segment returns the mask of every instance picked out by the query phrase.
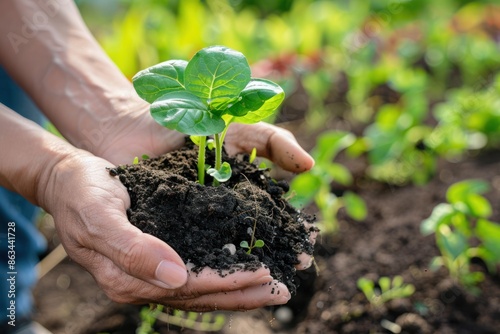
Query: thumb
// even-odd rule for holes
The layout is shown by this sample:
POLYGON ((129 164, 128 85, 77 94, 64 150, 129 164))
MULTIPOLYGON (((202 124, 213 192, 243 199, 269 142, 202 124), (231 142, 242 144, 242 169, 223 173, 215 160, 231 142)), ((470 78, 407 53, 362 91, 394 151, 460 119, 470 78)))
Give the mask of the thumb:
POLYGON ((109 253, 113 262, 124 271, 130 275, 148 282, 162 288, 173 289, 178 288, 184 285, 188 278, 187 268, 178 254, 169 245, 158 239, 148 234, 137 231, 128 231, 108 244, 109 248, 109 253))
POLYGON ((241 152, 245 152, 250 153, 254 147, 257 149, 257 154, 262 157, 268 158, 286 170, 297 173, 306 171, 312 168, 314 164, 314 160, 299 144, 291 132, 285 129, 264 122, 260 122, 255 124, 240 124, 238 123, 232 124, 227 133, 226 138, 228 153, 233 154, 241 152))
MULTIPOLYGON (((98 219, 94 213, 82 213, 85 220, 93 222, 92 226, 99 226, 87 243, 88 247, 108 258, 123 271, 132 276, 162 288, 173 289, 183 286, 186 282, 188 277, 187 269, 181 258, 174 249, 164 242, 148 234, 142 232, 128 221, 125 212, 115 212, 109 215, 103 214, 102 210, 96 210, 101 211, 98 219), (104 216, 108 218, 106 223, 102 221, 104 216)), ((90 210, 95 212, 94 208, 90 210)))

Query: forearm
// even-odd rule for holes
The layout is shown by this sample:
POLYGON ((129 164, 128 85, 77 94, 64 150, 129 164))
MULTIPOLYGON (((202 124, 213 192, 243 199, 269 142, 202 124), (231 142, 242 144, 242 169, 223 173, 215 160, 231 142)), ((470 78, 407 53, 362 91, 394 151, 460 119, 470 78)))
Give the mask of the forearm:
POLYGON ((34 204, 43 206, 43 196, 51 173, 57 164, 73 154, 80 152, 63 140, 49 133, 36 124, 18 115, 0 103, 0 150, 1 154, 0 165, 0 185, 20 194, 34 204))
POLYGON ((114 132, 115 120, 119 113, 123 118, 127 113, 141 109, 143 102, 136 96, 130 83, 106 55, 89 32, 81 18, 77 9, 71 0, 1 0, 0 5, 0 33, 8 38, 0 39, 0 62, 33 98, 41 109, 71 143, 76 146, 98 154, 97 150, 106 139, 107 135, 114 132))

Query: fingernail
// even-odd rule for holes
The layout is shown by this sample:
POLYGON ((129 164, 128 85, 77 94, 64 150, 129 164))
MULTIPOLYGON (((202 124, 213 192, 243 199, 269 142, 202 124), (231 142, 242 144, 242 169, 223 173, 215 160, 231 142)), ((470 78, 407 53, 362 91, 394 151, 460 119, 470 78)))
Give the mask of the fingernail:
POLYGON ((185 284, 187 280, 187 273, 186 269, 172 262, 166 260, 162 260, 159 264, 156 270, 155 275, 158 285, 165 288, 172 289, 177 288, 185 284))
POLYGON ((268 306, 285 304, 290 300, 291 296, 286 286, 282 283, 277 281, 273 281, 271 285, 271 294, 273 297, 266 305, 268 306))

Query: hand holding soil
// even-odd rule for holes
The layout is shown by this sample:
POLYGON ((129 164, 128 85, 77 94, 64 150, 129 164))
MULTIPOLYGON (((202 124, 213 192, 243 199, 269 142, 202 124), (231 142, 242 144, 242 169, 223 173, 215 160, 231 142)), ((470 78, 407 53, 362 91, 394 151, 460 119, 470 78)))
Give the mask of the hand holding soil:
MULTIPOLYGON (((59 234, 69 256, 88 270, 108 296, 118 302, 135 303, 155 302, 182 309, 197 310, 228 309, 241 310, 286 303, 290 297, 287 287, 273 279, 268 268, 260 267, 253 271, 241 271, 225 276, 213 270, 204 269, 196 274, 188 274, 184 263, 177 253, 167 244, 131 225, 127 218, 126 209, 130 207, 130 199, 126 189, 117 178, 109 177, 104 169, 112 165, 107 161, 83 152, 61 161, 52 174, 47 191, 47 206, 53 214, 59 234)), ((298 165, 305 170, 314 164, 309 155, 299 147, 294 138, 286 131, 267 124, 237 125, 228 133, 228 147, 234 152, 250 147, 255 147, 266 156, 273 158, 286 168, 296 170, 298 165), (230 141, 238 137, 246 140, 238 140, 238 146, 230 141)), ((310 263, 310 256, 302 256, 301 268, 310 263)), ((158 126, 158 131, 171 132, 158 126)), ((121 160, 121 156, 115 156, 115 160, 121 160)))

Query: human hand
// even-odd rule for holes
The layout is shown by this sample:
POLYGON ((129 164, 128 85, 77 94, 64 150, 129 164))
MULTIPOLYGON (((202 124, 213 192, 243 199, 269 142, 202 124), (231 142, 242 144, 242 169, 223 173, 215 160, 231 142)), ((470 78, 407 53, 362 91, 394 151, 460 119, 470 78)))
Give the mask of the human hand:
MULTIPOLYGON (((274 161, 284 168, 297 172, 310 169, 314 163, 312 159, 298 144, 290 132, 272 125, 263 123, 252 125, 233 124, 226 137, 226 147, 229 153, 233 154, 244 151, 249 152, 255 147, 260 155, 268 158, 274 161)), ((148 122, 152 118, 148 115, 141 121, 135 121, 133 127, 127 129, 127 135, 122 137, 128 142, 119 141, 109 142, 117 144, 108 146, 107 151, 112 154, 110 158, 115 161, 130 162, 133 156, 137 156, 144 152, 149 153, 162 150, 169 151, 183 144, 184 136, 160 127, 154 122, 148 122), (143 147, 141 151, 130 154, 129 149, 143 147), (148 138, 144 133, 150 134, 155 140, 148 138), (162 140, 156 140, 164 136, 162 140), (142 142, 142 146, 136 144, 142 142), (130 145, 135 142, 135 146, 130 145)), ((223 295, 220 301, 214 303, 214 295, 210 292, 207 298, 201 298, 188 303, 198 303, 195 309, 203 309, 224 308, 235 309, 234 303, 237 299, 229 298, 227 294, 223 295), (203 300, 209 301, 208 305, 200 306, 203 300)), ((222 287, 227 283, 214 272, 206 269, 204 274, 212 277, 209 286, 206 282, 200 286, 222 287)), ((300 263, 295 267, 300 270, 308 268, 312 262, 312 257, 306 254, 302 254, 298 256, 300 263)), ((235 308, 240 309, 247 309, 262 306, 269 302, 257 305, 255 300, 240 300, 240 304, 235 308)), ((289 297, 289 293, 285 286, 280 283, 279 288, 284 296, 278 303, 285 303, 289 297)), ((248 280, 246 285, 237 285, 241 297, 251 284, 259 281, 248 280)), ((198 285, 194 284, 195 293, 203 295, 205 290, 196 290, 198 285)), ((269 289, 264 287, 263 296, 270 296, 269 289)), ((311 232, 311 242, 315 243, 316 232, 311 232)), ((242 273, 238 273, 233 277, 238 281, 242 273)), ((175 300, 170 299, 168 305, 177 304, 175 300)), ((178 307, 187 309, 183 301, 178 307)), ((268 270, 265 276, 270 279, 268 270)), ((147 296, 148 289, 142 296, 147 296)), ((254 286, 252 292, 259 287, 254 286)))
POLYGON ((202 311, 217 309, 244 310, 287 302, 290 296, 285 286, 273 280, 267 268, 262 268, 254 272, 238 272, 221 278, 218 273, 207 268, 200 274, 189 274, 182 260, 173 249, 163 242, 150 235, 143 233, 127 221, 126 210, 130 204, 127 191, 118 179, 110 177, 105 171, 105 167, 109 167, 111 163, 86 153, 79 153, 68 157, 58 163, 52 172, 45 193, 43 205, 54 217, 58 233, 69 256, 88 270, 108 296, 117 302, 132 303, 141 303, 154 302, 181 309, 202 311))

